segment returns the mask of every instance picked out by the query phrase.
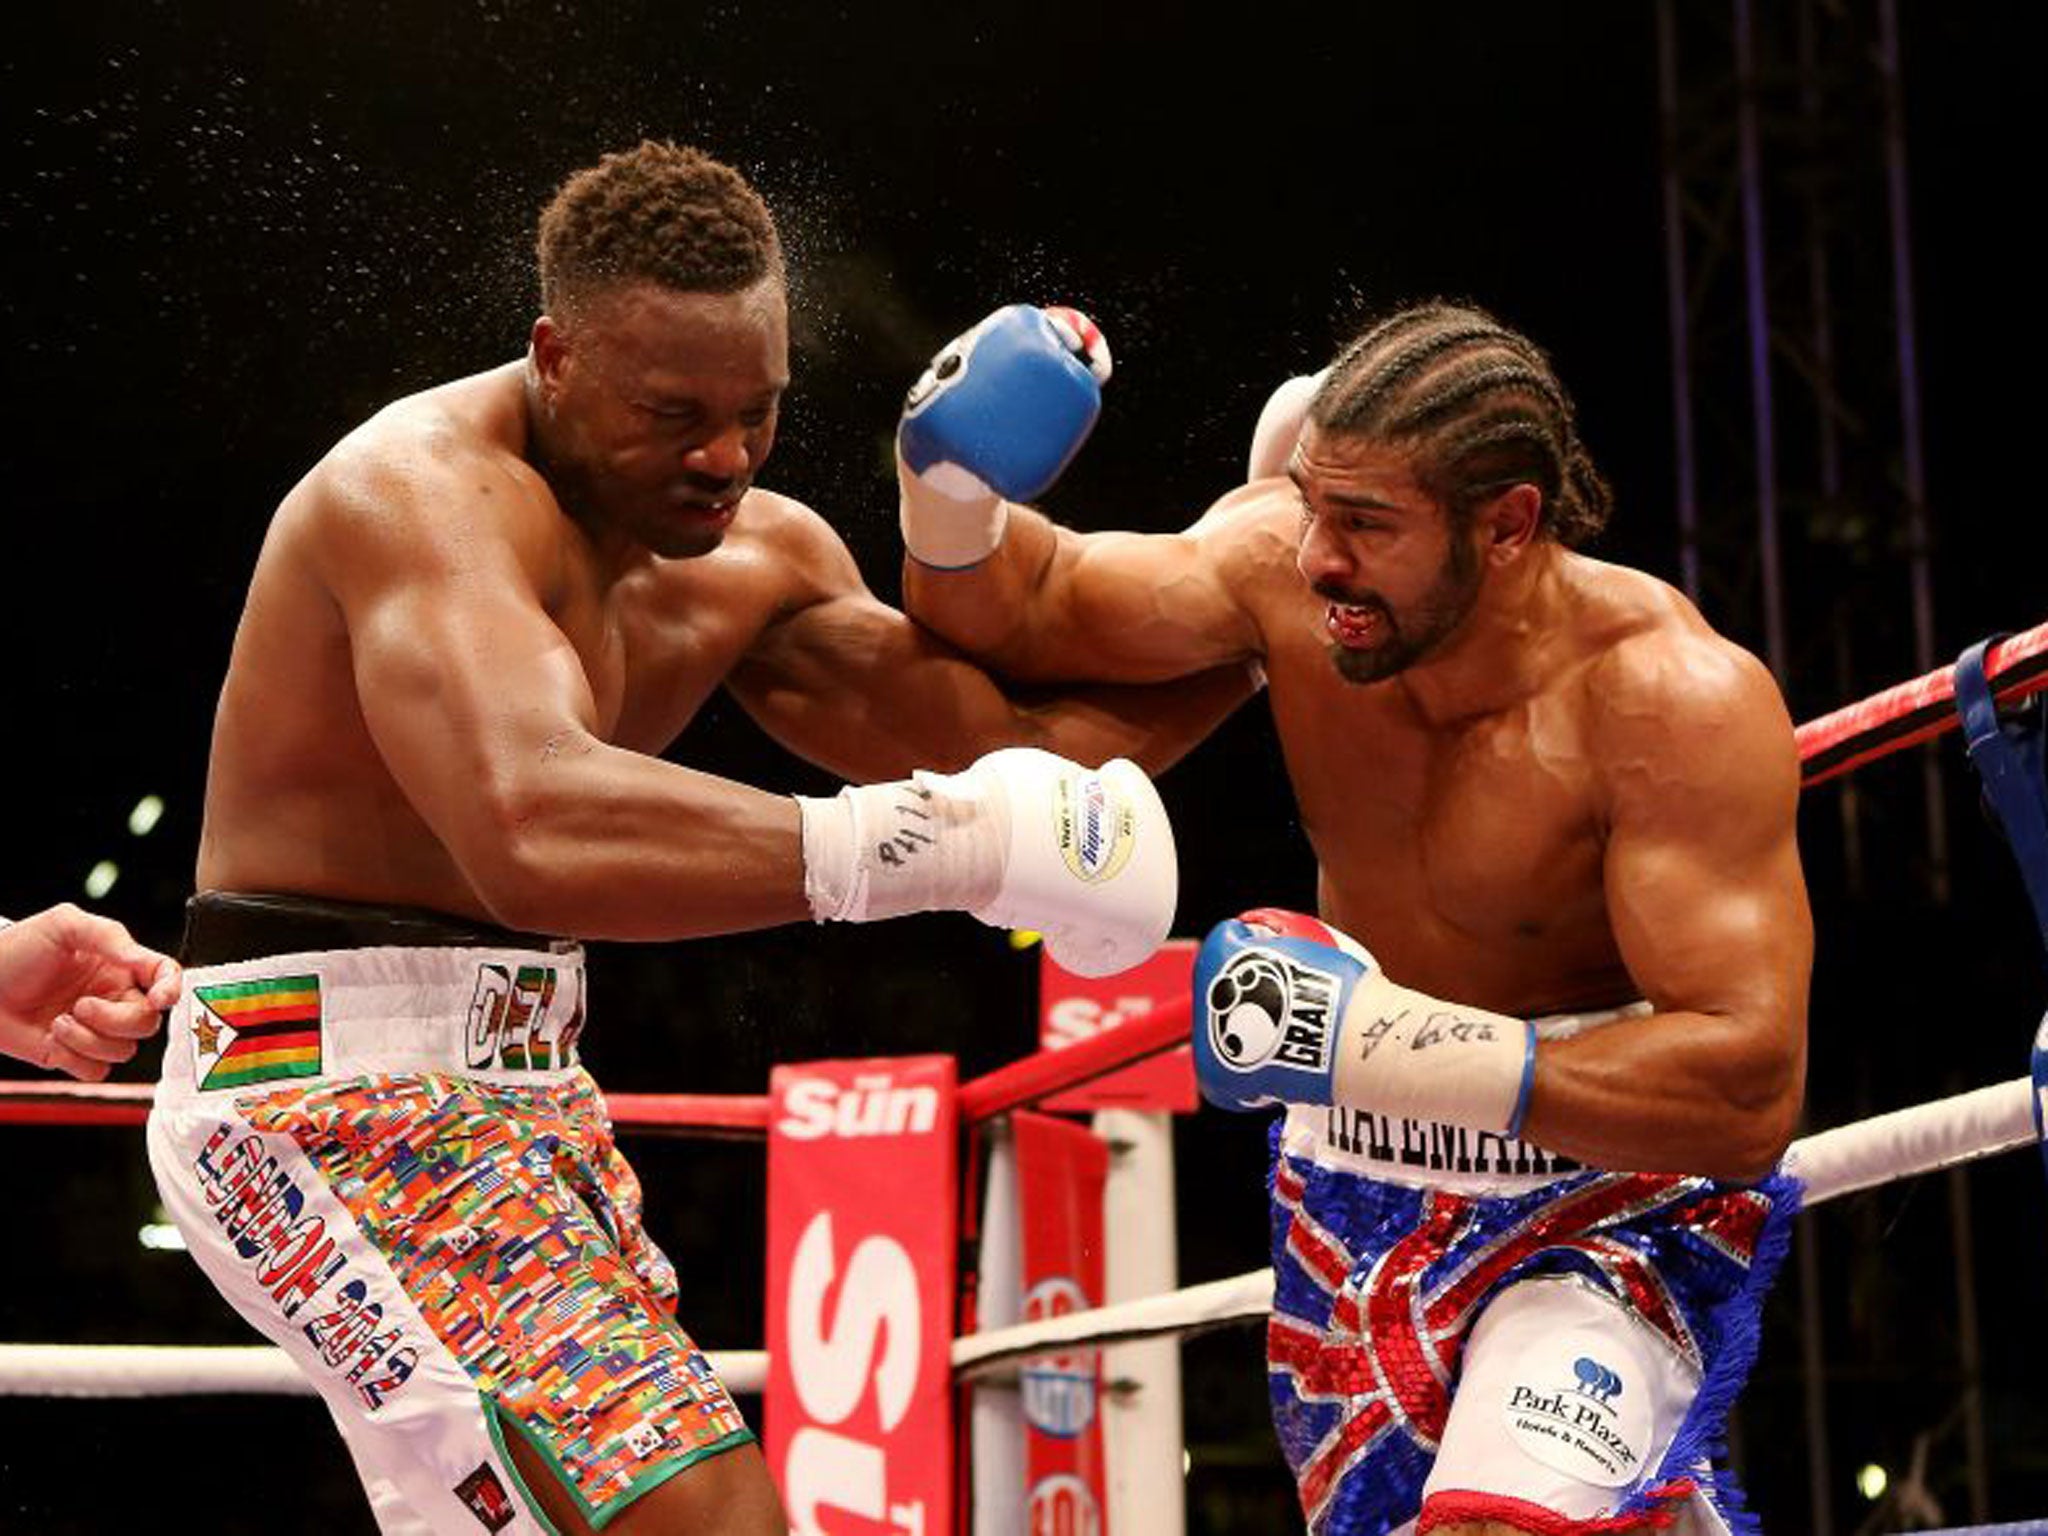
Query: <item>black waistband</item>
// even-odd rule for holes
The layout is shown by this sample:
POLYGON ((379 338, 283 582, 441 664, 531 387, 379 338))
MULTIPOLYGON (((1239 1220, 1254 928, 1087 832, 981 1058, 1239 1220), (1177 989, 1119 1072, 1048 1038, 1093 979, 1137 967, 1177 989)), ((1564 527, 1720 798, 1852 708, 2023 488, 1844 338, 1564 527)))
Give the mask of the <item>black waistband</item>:
POLYGON ((179 959, 187 966, 215 965, 279 954, 385 946, 498 948, 547 951, 569 948, 568 941, 509 930, 468 918, 427 909, 353 903, 287 895, 205 891, 188 899, 179 959))

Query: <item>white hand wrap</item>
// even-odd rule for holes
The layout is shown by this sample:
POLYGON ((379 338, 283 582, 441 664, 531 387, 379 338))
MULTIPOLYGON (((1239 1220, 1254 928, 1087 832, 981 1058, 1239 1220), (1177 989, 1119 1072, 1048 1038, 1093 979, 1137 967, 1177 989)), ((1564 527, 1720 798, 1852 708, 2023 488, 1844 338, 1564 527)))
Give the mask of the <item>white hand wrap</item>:
POLYGON ((930 910, 967 910, 989 901, 1000 881, 1008 839, 1008 807, 1001 802, 949 794, 949 778, 919 770, 910 780, 843 788, 834 799, 800 797, 806 870, 805 890, 816 921, 868 922, 930 910))
POLYGON ((986 559, 1000 546, 1006 524, 1008 504, 972 472, 952 462, 936 463, 921 476, 910 471, 899 453, 896 458, 899 487, 899 523, 906 551, 921 564, 943 570, 966 569, 986 559))
POLYGON ((1334 1054, 1331 1101, 1369 1109, 1379 1114, 1445 1122, 1509 1136, 1519 1135, 1534 1074, 1535 1034, 1529 1022, 1467 1005, 1451 1004, 1393 982, 1375 965, 1358 983, 1346 1005, 1334 1054))

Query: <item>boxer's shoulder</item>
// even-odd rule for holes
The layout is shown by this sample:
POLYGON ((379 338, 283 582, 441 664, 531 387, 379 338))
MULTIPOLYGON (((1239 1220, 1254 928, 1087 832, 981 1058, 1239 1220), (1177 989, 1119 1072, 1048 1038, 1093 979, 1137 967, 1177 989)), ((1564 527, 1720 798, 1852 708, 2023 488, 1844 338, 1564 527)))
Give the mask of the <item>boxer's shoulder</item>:
POLYGON ((388 484, 415 478, 431 481, 489 470, 505 475, 525 465, 527 434, 521 366, 512 364, 434 386, 388 403, 345 435, 316 467, 336 489, 347 489, 355 476, 378 478, 388 484))
POLYGON ((1795 763, 1789 715, 1776 682, 1759 658, 1711 628, 1682 593, 1643 573, 1616 566, 1601 566, 1582 628, 1585 662, 1572 675, 1572 687, 1593 759, 1618 772, 1684 757, 1696 763, 1720 762, 1728 753, 1765 752, 1795 763))
POLYGON ((1228 588, 1248 600, 1255 595, 1282 595, 1298 598, 1301 585, 1297 564, 1302 506, 1298 490, 1284 477, 1251 481, 1222 496, 1188 529, 1188 536, 1199 542, 1209 562, 1228 588))
POLYGON ((493 545, 507 546, 522 564, 539 571, 557 564, 572 530, 541 474, 523 457, 515 378, 502 368, 393 401, 343 437, 312 467, 281 504, 272 537, 303 545, 318 556, 373 559, 379 550, 413 559, 460 558, 486 553, 493 545))
POLYGON ((1607 640, 1592 652, 1582 676, 1583 693, 1599 718, 1625 717, 1653 709, 1671 718, 1713 722, 1729 710, 1743 711, 1780 699, 1776 685, 1762 661, 1740 646, 1700 624, 1637 621, 1615 625, 1607 640))
POLYGON ((759 557, 803 564, 851 558, 843 539, 821 514, 797 499, 757 485, 747 490, 726 541, 759 557))
POLYGON ((756 486, 748 489, 720 546, 704 555, 684 560, 647 560, 619 588, 630 608, 673 633, 678 624, 701 641, 708 628, 756 639, 784 620, 839 597, 868 593, 859 569, 845 542, 824 517, 797 499, 756 486))
POLYGON ((842 537, 823 516, 798 499, 755 485, 747 490, 722 543, 709 554, 687 560, 660 562, 663 578, 671 585, 716 589, 740 582, 774 592, 791 603, 801 603, 857 586, 861 580, 856 562, 842 537))

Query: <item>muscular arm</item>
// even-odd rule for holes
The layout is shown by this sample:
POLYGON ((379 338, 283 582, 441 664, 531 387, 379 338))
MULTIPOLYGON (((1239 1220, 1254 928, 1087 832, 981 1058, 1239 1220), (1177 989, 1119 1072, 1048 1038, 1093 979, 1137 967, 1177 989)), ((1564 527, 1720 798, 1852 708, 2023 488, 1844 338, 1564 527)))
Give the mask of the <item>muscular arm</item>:
POLYGON ((1604 1167, 1760 1177, 1782 1153, 1796 1121, 1803 1092, 1806 1010, 1814 938, 1793 833, 1799 769, 1789 721, 1774 684, 1753 659, 1704 638, 1692 638, 1649 658, 1620 658, 1594 742, 1606 768, 1611 798, 1604 880, 1611 922, 1625 962, 1654 1012, 1541 1045, 1525 1134, 1540 1144, 1604 1167))
POLYGON ((982 669, 869 593, 844 545, 810 513, 792 523, 788 555, 801 585, 788 611, 762 635, 727 681, 732 693, 765 730, 795 753, 856 781, 898 777, 917 767, 956 769, 995 747, 1031 744, 1092 765, 1124 755, 1155 772, 1170 765, 1232 712, 1255 688, 1244 665, 1222 665, 1168 687, 1102 687, 1072 691, 1037 702, 1019 702, 997 686, 982 669))
POLYGON ((796 802, 608 745, 597 738, 597 708, 579 655, 545 610, 541 582, 560 555, 555 514, 493 465, 437 464, 398 472, 370 466, 334 475, 309 511, 312 558, 345 618, 363 716, 387 767, 493 917, 511 927, 592 938, 661 939, 743 930, 807 917, 796 802))
POLYGON ((1290 552, 1275 549, 1269 500, 1288 491, 1276 481, 1234 492, 1185 533, 1170 535, 1118 533, 1079 534, 1054 525, 1033 510, 1012 506, 1001 545, 989 559, 963 570, 942 571, 905 559, 905 601, 911 614, 948 640, 1010 677, 1027 680, 1161 681, 1252 657, 1261 649, 1257 627, 1238 593, 1252 566, 1290 552))

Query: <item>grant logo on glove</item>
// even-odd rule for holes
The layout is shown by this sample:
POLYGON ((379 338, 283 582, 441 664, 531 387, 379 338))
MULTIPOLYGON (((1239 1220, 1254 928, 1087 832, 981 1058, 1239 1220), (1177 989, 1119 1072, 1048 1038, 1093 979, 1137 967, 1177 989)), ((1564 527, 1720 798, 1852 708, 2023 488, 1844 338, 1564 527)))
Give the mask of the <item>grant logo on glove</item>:
POLYGON ((1271 1063, 1327 1074, 1335 1035, 1340 979, 1331 972, 1317 969, 1274 950, 1255 947, 1233 955, 1209 984, 1203 998, 1209 1042, 1218 1064, 1231 1071, 1247 1074, 1271 1063))
POLYGON ((1500 1134, 1518 1134, 1534 1075, 1534 1032, 1525 1021, 1443 1001, 1390 981, 1368 950, 1348 936, 1306 915, 1260 908, 1214 927, 1198 953, 1194 981, 1202 1012, 1192 1041, 1199 1085, 1208 1101, 1229 1109, 1250 1109, 1273 1103, 1346 1104, 1384 1115, 1439 1121, 1500 1134))

